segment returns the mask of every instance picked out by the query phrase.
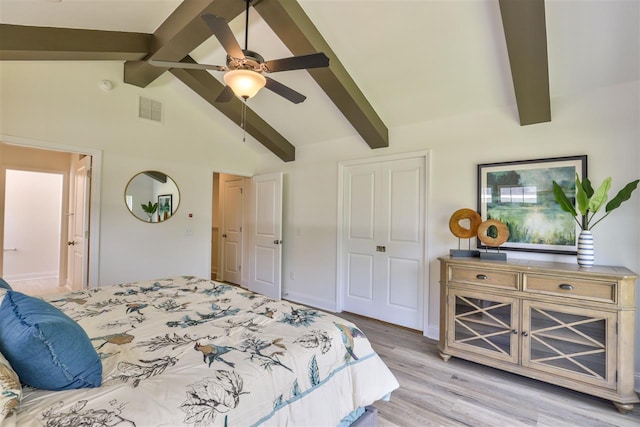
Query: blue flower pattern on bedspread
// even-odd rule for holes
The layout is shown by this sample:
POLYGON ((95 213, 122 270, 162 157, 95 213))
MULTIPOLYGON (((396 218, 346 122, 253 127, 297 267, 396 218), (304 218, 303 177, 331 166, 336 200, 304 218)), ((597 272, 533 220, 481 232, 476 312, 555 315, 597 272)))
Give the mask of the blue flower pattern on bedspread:
POLYGON ((108 388, 118 392, 118 396, 107 399, 90 399, 81 393, 59 394, 60 399, 41 411, 40 421, 48 426, 88 425, 103 426, 130 425, 143 426, 147 423, 140 413, 140 402, 132 397, 132 389, 148 394, 150 390, 181 389, 171 393, 171 400, 150 395, 149 407, 156 405, 171 414, 182 413, 182 424, 195 426, 260 424, 288 405, 320 387, 339 371, 375 354, 361 331, 347 322, 317 310, 288 302, 279 301, 232 286, 188 276, 133 283, 73 292, 63 297, 52 297, 49 301, 83 326, 102 359, 105 394, 108 388), (248 383, 244 379, 257 376, 262 371, 267 383, 248 383), (358 352, 361 338, 363 353, 358 352))

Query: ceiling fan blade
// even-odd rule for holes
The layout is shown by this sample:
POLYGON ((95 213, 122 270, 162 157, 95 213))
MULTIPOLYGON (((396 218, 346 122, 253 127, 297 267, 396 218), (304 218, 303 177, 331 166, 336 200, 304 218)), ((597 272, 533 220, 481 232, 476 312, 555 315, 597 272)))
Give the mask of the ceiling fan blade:
POLYGON ((229 86, 225 86, 225 88, 220 93, 214 102, 228 102, 233 98, 234 94, 233 90, 229 86))
POLYGON ((291 57, 267 61, 264 64, 267 72, 276 72, 300 69, 319 68, 329 66, 329 59, 323 52, 311 54, 291 57))
POLYGON ((226 71, 229 69, 224 66, 204 64, 193 63, 185 62, 163 61, 159 60, 149 60, 148 63, 154 66, 170 68, 192 69, 203 70, 207 70, 207 69, 219 71, 226 71))
POLYGON ((245 56, 241 48, 226 21, 221 17, 211 14, 203 14, 202 18, 223 47, 229 56, 234 58, 243 59, 245 56))
POLYGON ((275 93, 296 104, 303 102, 307 97, 283 84, 276 81, 266 76, 266 83, 265 87, 275 93))

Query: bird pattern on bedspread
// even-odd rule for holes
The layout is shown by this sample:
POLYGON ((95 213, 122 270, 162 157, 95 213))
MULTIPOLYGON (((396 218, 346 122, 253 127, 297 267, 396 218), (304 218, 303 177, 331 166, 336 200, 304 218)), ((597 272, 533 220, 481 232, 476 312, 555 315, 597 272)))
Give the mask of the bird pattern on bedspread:
POLYGON ((51 302, 83 326, 103 360, 103 397, 93 397, 88 389, 59 392, 59 399, 40 411, 40 422, 51 427, 78 425, 109 426, 145 426, 148 419, 138 418, 145 405, 164 414, 182 413, 181 424, 195 426, 260 424, 286 406, 310 393, 350 364, 375 354, 361 331, 341 320, 318 310, 287 302, 279 301, 232 286, 189 276, 146 282, 132 283, 73 292, 62 298, 50 298, 51 302), (263 375, 265 383, 245 382, 263 375), (358 338, 364 338, 365 344, 359 349, 358 338), (161 390, 165 397, 153 395, 161 390))

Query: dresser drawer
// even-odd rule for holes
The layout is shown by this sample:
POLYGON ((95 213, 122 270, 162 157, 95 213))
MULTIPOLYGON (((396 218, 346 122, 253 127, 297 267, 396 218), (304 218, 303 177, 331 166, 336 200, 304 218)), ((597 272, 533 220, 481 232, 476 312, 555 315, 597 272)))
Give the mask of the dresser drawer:
POLYGON ((616 303, 616 283, 612 282, 574 278, 529 274, 524 273, 523 278, 524 291, 556 295, 568 296, 578 298, 602 301, 616 303))
POLYGON ((468 268, 457 266, 449 266, 449 282, 455 282, 469 284, 487 285, 490 286, 514 289, 518 290, 518 280, 519 274, 516 272, 500 271, 482 268, 468 268))

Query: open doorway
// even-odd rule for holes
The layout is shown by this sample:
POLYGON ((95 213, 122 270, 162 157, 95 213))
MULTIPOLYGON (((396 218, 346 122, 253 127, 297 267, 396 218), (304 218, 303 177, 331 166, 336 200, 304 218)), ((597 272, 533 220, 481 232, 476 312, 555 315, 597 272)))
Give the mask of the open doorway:
POLYGON ((281 172, 249 177, 245 177, 214 172, 212 190, 211 279, 235 284, 277 300, 281 299, 282 235, 282 210, 283 176, 281 172))
POLYGON ((61 251, 60 238, 62 230, 63 174, 59 173, 7 169, 5 177, 5 203, 3 261, 4 268, 3 277, 16 290, 30 294, 40 294, 61 286, 61 251))
POLYGON ((26 147, 0 143, 0 241, 3 245, 3 255, 0 259, 0 274, 14 289, 32 295, 41 295, 88 287, 88 224, 90 200, 88 191, 90 187, 87 174, 90 168, 91 156, 80 154, 26 147))

